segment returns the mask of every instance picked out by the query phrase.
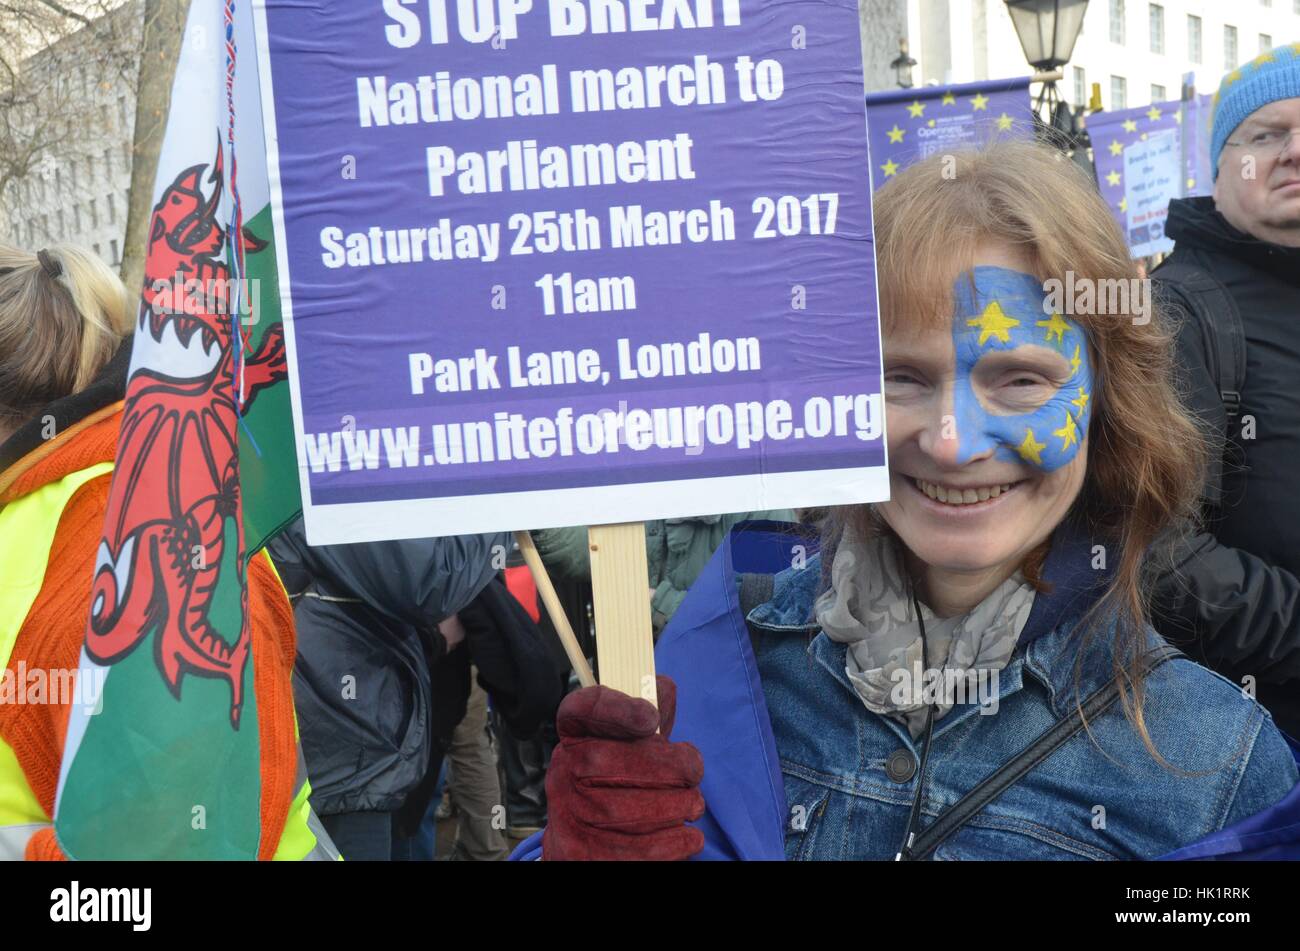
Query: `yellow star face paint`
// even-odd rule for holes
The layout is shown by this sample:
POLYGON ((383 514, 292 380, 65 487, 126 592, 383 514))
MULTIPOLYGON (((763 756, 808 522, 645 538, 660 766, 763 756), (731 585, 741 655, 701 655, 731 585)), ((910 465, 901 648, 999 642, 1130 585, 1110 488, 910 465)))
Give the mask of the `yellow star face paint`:
MULTIPOLYGON (((1079 452, 1090 416, 1090 401, 1095 385, 1084 329, 1060 314, 1045 312, 1043 283, 1032 275, 1000 267, 981 266, 959 276, 954 288, 955 313, 953 322, 955 370, 954 400, 959 461, 965 462, 993 447, 1000 458, 1026 463, 1050 473, 1068 464, 1079 452), (1068 379, 1050 387, 1040 383, 1031 389, 1033 393, 1052 392, 1035 405, 1016 404, 1014 398, 1000 403, 980 398, 975 380, 992 367, 1026 352, 1023 348, 1045 348, 1060 355, 1063 365, 1068 365, 1068 379)), ((1009 381, 1010 393, 1015 394, 1015 382, 1009 381)))

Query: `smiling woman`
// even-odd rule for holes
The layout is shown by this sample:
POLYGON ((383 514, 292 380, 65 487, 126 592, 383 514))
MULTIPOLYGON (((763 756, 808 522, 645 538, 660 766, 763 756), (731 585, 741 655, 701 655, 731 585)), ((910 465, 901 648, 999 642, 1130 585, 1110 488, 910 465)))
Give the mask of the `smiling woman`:
MULTIPOLYGON (((619 797, 636 787, 638 815, 663 819, 603 835, 578 819, 612 815, 619 799, 547 785, 554 820, 543 842, 543 855, 728 854, 725 824, 754 794, 726 786, 738 741, 711 733, 725 707, 708 703, 721 686, 698 677, 710 640, 747 625, 783 785, 782 824, 787 859, 1157 858, 1278 804, 1300 779, 1285 740, 1261 707, 1229 683, 1170 651, 1147 622, 1147 572, 1193 513, 1205 447, 1170 382, 1171 341, 1160 315, 1061 313, 1046 304, 1045 280, 1135 280, 1123 237, 1093 185, 1051 151, 1031 143, 1003 143, 978 151, 933 157, 902 172, 876 194, 875 209, 891 496, 888 502, 830 510, 820 555, 805 559, 798 543, 793 565, 771 577, 740 577, 740 614, 692 590, 695 618, 665 632, 656 663, 682 680, 682 704, 676 707, 671 680, 659 685, 667 723, 654 739, 608 740, 610 721, 659 722, 639 701, 591 688, 571 694, 560 709, 561 736, 581 737, 582 749, 558 748, 552 761, 562 777, 600 756, 631 765, 634 752, 607 748, 632 741, 646 751, 638 774, 620 773, 619 797), (981 683, 980 702, 933 684, 981 683), (666 743, 675 706, 678 732, 695 745, 666 743)), ((751 810, 734 828, 762 827, 770 815, 751 810)))
MULTIPOLYGON (((953 588, 972 598, 1023 566, 1031 580, 1050 536, 1069 511, 1085 514, 1109 550, 1116 574, 1106 597, 1127 617, 1135 639, 1142 626, 1141 563, 1150 556, 1157 526, 1169 526, 1194 511, 1194 474, 1203 464, 1203 446, 1169 383, 1170 339, 1163 326, 1138 314, 1079 308, 1067 318, 1053 310, 1050 289, 1068 274, 1074 287, 1137 279, 1115 223, 1054 157, 1043 150, 1008 147, 960 156, 956 187, 932 188, 923 171, 890 183, 876 209, 893 491, 893 501, 870 510, 840 511, 838 523, 872 521, 899 536, 912 556, 927 566, 917 581, 928 596, 958 608, 943 592, 953 588), (915 479, 956 488, 996 483, 1013 485, 980 519, 971 511, 947 512, 912 484, 915 479), (900 382, 898 361, 917 351, 929 356, 928 376, 900 382), (1060 183, 1056 191, 1023 188, 1025 180, 1060 183), (907 228, 907 220, 944 222, 944 228, 907 228), (987 570, 984 582, 972 585, 968 572, 977 565, 987 570), (964 520, 956 532, 941 528, 958 513, 964 520)), ((1140 648, 1136 640, 1116 653, 1133 662, 1140 648)))

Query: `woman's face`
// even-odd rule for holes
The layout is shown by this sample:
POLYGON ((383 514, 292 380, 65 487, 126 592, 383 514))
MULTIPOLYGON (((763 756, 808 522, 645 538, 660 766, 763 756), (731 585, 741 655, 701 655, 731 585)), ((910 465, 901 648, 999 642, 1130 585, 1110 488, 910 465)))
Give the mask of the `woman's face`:
POLYGON ((884 339, 885 386, 892 499, 876 508, 914 557, 929 567, 950 572, 1012 574, 1064 517, 1080 491, 1086 470, 1087 430, 1093 407, 1094 379, 1088 347, 1081 328, 1067 317, 1044 312, 1042 282, 1031 274, 1030 263, 1008 246, 982 247, 973 270, 955 276, 951 326, 932 330, 909 328, 906 320, 884 339))

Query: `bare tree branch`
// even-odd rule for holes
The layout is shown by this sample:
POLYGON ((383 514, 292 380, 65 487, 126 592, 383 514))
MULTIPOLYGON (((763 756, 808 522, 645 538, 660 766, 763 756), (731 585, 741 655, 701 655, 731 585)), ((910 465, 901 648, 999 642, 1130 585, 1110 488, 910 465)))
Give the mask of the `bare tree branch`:
POLYGON ((47 216, 42 227, 58 238, 79 230, 70 223, 87 210, 88 202, 121 189, 109 175, 109 161, 102 156, 132 130, 114 124, 134 119, 124 107, 136 94, 143 0, 0 0, 0 232, 9 240, 33 242, 43 214, 47 216))
POLYGON ((59 14, 61 16, 78 21, 87 27, 92 24, 91 20, 81 14, 74 11, 70 10, 53 0, 36 0, 38 2, 59 14))

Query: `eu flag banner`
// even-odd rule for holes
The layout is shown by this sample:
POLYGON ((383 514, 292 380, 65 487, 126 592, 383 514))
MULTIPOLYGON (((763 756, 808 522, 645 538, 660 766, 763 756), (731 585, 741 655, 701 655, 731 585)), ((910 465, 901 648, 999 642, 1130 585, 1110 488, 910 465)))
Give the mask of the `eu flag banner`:
POLYGON ((904 168, 933 154, 986 144, 1002 136, 1032 138, 1034 128, 1029 93, 1030 77, 1013 79, 879 92, 866 95, 868 135, 872 188, 877 189, 904 168))
MULTIPOLYGON (((1204 95, 1185 101, 1172 101, 1113 112, 1099 112, 1086 117, 1086 125, 1091 137, 1098 182, 1102 194, 1125 233, 1129 235, 1129 210, 1138 191, 1150 192, 1151 182, 1129 180, 1125 167, 1151 168, 1148 163, 1126 163, 1125 154, 1130 147, 1140 144, 1145 151, 1147 142, 1152 136, 1165 132, 1173 133, 1183 174, 1179 183, 1179 194, 1184 197, 1210 194, 1212 182, 1208 153, 1210 123, 1212 119, 1211 96, 1204 95)), ((1139 229, 1130 238, 1130 247, 1135 257, 1151 253, 1146 234, 1139 229)))

